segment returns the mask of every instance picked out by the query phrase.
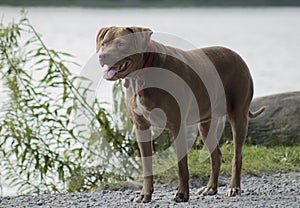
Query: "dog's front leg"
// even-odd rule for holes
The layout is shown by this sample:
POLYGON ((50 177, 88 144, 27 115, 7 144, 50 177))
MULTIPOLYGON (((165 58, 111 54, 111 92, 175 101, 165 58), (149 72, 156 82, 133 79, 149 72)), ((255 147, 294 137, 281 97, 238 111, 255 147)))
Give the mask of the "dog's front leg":
POLYGON ((143 187, 141 192, 139 196, 137 196, 134 200, 134 202, 139 202, 146 203, 151 201, 152 194, 154 189, 153 188, 153 176, 152 155, 152 147, 151 134, 150 127, 147 127, 149 128, 143 130, 136 128, 136 136, 141 156, 143 172, 143 178, 144 176, 143 183, 143 187))
POLYGON ((178 189, 176 194, 173 199, 177 202, 187 202, 189 199, 189 174, 187 157, 187 153, 188 149, 187 150, 186 134, 186 130, 185 126, 183 126, 179 129, 177 129, 172 131, 174 136, 175 141, 176 151, 178 163, 178 189))

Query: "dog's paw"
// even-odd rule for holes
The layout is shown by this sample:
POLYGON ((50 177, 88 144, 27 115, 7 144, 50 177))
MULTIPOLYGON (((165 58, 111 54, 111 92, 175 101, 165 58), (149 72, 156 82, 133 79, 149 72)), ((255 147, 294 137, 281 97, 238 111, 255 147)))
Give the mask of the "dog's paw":
POLYGON ((134 202, 137 203, 149 203, 151 200, 152 196, 150 195, 139 195, 135 197, 130 200, 134 202))
POLYGON ((241 189, 236 187, 234 188, 229 188, 227 191, 226 196, 229 197, 236 196, 240 194, 241 194, 241 189))
POLYGON ((217 189, 214 189, 208 186, 205 186, 203 187, 199 189, 198 188, 197 194, 201 195, 200 194, 207 196, 205 195, 213 195, 217 194, 217 189))
POLYGON ((179 203, 184 202, 188 202, 189 198, 189 194, 187 193, 188 194, 180 193, 177 192, 173 198, 174 201, 179 203))

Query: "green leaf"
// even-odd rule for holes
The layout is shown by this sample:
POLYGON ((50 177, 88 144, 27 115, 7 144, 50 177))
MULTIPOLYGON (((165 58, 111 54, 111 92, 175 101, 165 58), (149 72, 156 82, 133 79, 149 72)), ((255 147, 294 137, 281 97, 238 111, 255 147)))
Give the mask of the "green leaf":
MULTIPOLYGON (((67 108, 67 115, 70 115, 73 109, 73 106, 71 106, 67 108)), ((1 128, 0 131, 1 133, 1 128)))

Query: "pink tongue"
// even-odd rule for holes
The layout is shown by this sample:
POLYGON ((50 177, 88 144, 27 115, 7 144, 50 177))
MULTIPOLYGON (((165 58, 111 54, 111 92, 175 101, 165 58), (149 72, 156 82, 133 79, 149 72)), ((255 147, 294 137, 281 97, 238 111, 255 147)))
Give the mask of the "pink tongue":
POLYGON ((112 70, 108 70, 104 72, 103 78, 107 80, 111 80, 117 72, 116 70, 110 69, 112 70))

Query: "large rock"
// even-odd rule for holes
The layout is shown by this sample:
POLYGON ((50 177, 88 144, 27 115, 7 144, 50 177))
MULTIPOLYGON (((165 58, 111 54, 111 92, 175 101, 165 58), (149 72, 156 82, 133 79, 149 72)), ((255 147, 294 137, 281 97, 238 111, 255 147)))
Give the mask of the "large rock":
POLYGON ((248 137, 254 144, 271 145, 293 145, 300 144, 300 91, 298 92, 292 92, 273 95, 258 98, 254 99, 251 105, 251 109, 254 110, 259 108, 262 106, 266 107, 264 112, 259 116, 249 121, 248 137))
MULTIPOLYGON (((265 110, 262 114, 255 118, 249 119, 248 138, 248 143, 249 141, 253 144, 256 144, 268 146, 279 145, 288 145, 286 146, 299 145, 300 143, 300 91, 296 92, 293 92, 278 94, 262 97, 257 98, 252 101, 250 109, 254 111, 259 109, 260 107, 265 106, 265 110)), ((225 129, 225 133, 226 137, 231 135, 230 128, 227 122, 225 129)))

